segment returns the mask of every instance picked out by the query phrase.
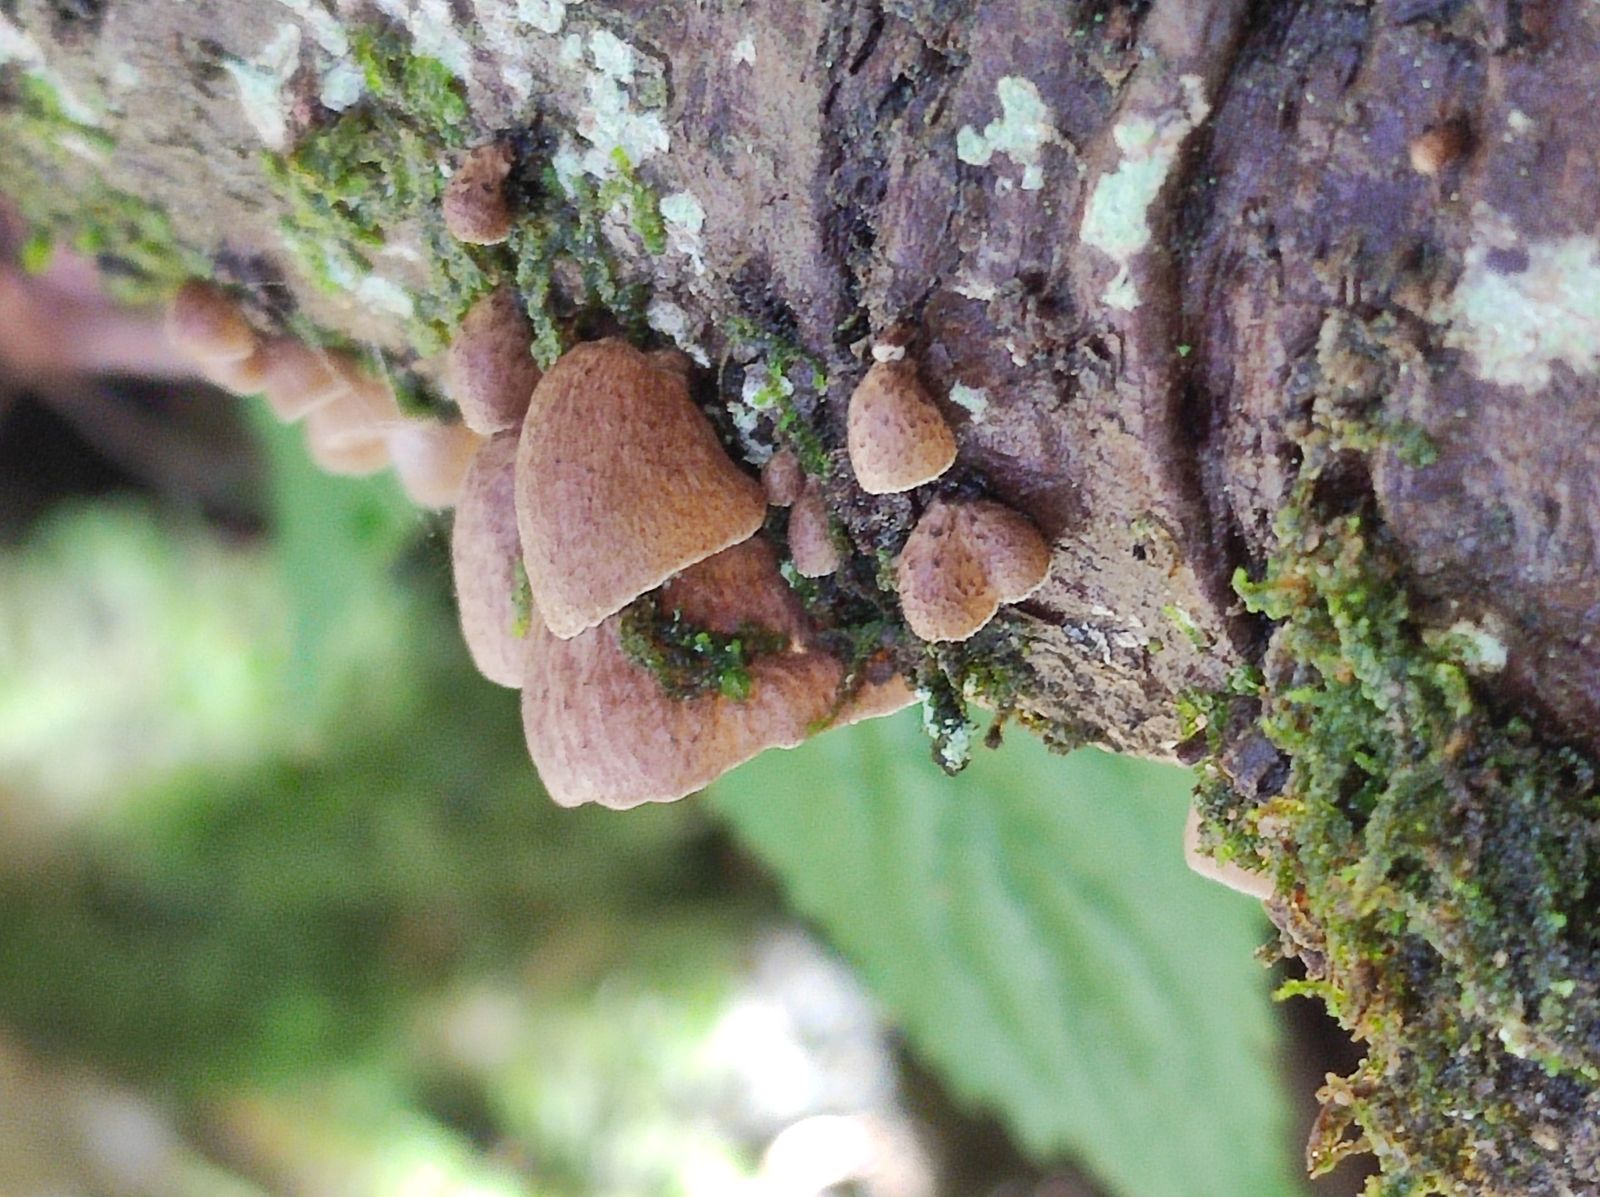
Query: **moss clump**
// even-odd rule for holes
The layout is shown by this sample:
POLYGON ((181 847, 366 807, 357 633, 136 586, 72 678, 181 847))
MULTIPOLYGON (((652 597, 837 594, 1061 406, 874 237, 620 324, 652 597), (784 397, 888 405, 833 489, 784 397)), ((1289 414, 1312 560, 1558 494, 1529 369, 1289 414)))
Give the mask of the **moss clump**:
POLYGON ((730 636, 696 627, 684 620, 681 611, 664 611, 656 594, 641 597, 622 611, 619 629, 621 648, 630 661, 648 671, 671 698, 682 700, 714 693, 738 702, 749 698, 752 684, 749 665, 755 658, 783 650, 785 637, 753 625, 742 626, 737 634, 730 636))
POLYGON ((511 281, 522 297, 536 329, 535 355, 547 366, 565 347, 556 319, 592 306, 610 311, 631 333, 644 334, 644 290, 624 286, 602 229, 605 219, 624 210, 648 252, 663 253, 667 239, 655 192, 639 180, 625 154, 617 153, 612 177, 601 183, 582 177, 562 181, 553 169, 546 141, 535 126, 507 134, 520 159, 509 183, 519 206, 519 222, 506 242, 495 246, 465 246, 448 235, 439 208, 449 159, 475 137, 461 85, 441 62, 412 53, 398 31, 365 28, 352 33, 352 53, 363 73, 368 94, 359 102, 310 131, 290 153, 266 157, 265 172, 291 209, 283 224, 285 239, 313 281, 329 291, 353 291, 372 271, 372 255, 400 232, 420 239, 427 276, 407 288, 413 311, 406 324, 411 347, 423 357, 442 350, 472 302, 503 281, 511 281), (562 274, 578 281, 581 294, 556 296, 551 275, 565 262, 576 268, 562 274))
POLYGON ((764 373, 743 401, 745 420, 735 411, 735 421, 744 436, 753 436, 764 421, 770 428, 771 440, 793 452, 808 475, 824 480, 831 475, 832 465, 824 440, 798 404, 796 378, 817 400, 827 395, 828 376, 822 363, 789 339, 738 316, 728 323, 731 340, 760 350, 764 373))
POLYGON ((386 246, 397 229, 414 230, 423 242, 428 277, 408 292, 412 310, 406 327, 413 350, 424 357, 440 351, 470 304, 495 285, 498 251, 457 243, 444 229, 438 203, 447 180, 443 168, 451 152, 465 146, 470 129, 468 108, 459 84, 441 62, 408 53, 395 33, 360 29, 351 36, 352 53, 368 87, 365 99, 316 128, 286 155, 266 155, 263 169, 290 209, 281 224, 286 244, 314 283, 331 292, 353 290, 374 271, 370 254, 386 246))
POLYGON ((1235 690, 1190 709, 1211 742, 1197 799, 1215 854, 1271 870, 1281 897, 1272 907, 1285 955, 1303 960, 1307 977, 1284 992, 1316 994, 1369 1049, 1356 1074, 1330 1084, 1307 1159, 1320 1172, 1354 1151, 1375 1151, 1385 1171, 1368 1193, 1513 1195, 1597 1191, 1600 1179, 1600 806, 1593 765, 1571 750, 1543 742, 1524 721, 1498 712, 1477 693, 1469 672, 1475 655, 1461 637, 1431 633, 1420 624, 1408 594, 1401 553, 1375 508, 1360 454, 1402 447, 1344 434, 1351 425, 1325 417, 1301 439, 1303 464, 1291 501, 1277 519, 1277 550, 1259 579, 1239 575, 1235 584, 1248 607, 1276 623, 1259 678, 1241 677, 1235 690))

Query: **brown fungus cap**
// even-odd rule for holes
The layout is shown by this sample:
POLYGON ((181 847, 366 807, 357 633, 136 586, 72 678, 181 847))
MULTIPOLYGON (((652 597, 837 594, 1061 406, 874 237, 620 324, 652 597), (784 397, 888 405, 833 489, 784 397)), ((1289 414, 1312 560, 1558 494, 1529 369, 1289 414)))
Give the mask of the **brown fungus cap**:
POLYGON ((791 506, 799 499, 805 488, 807 478, 799 459, 793 451, 785 448, 777 450, 762 469, 762 483, 769 504, 776 507, 786 508, 791 506))
POLYGON ((530 613, 526 593, 519 578, 520 548, 516 525, 514 487, 517 434, 505 433, 484 442, 471 461, 457 499, 452 536, 452 563, 462 634, 476 667, 488 680, 514 689, 522 685, 530 613))
POLYGON ((460 409, 465 426, 485 436, 520 427, 541 371, 531 355, 533 328, 513 287, 501 286, 475 302, 466 314, 448 350, 445 369, 447 392, 460 409))
POLYGON ((393 467, 404 492, 418 507, 444 509, 455 506, 471 462, 484 439, 462 424, 447 424, 431 420, 418 420, 388 433, 386 440, 393 467))
POLYGON ((624 341, 609 339, 576 346, 556 363, 536 388, 522 431, 517 462, 517 515, 534 602, 547 627, 559 638, 568 639, 593 626, 681 570, 755 534, 767 509, 759 482, 741 472, 724 451, 712 426, 693 402, 683 375, 660 367, 624 341))
POLYGON ((1043 584, 1050 566, 1049 545, 1026 518, 998 503, 984 500, 965 502, 935 500, 923 513, 897 561, 897 583, 906 623, 917 636, 926 641, 960 641, 969 638, 989 622, 1002 604, 1021 601, 1043 584))
POLYGON ((841 563, 841 555, 832 535, 828 510, 819 485, 813 480, 806 483, 799 498, 791 507, 788 526, 788 544, 796 571, 804 577, 819 578, 836 573, 841 563))
POLYGON ((919 381, 912 361, 876 361, 850 398, 847 422, 847 446, 852 467, 863 490, 874 495, 907 491, 941 476, 955 460, 957 449, 955 437, 941 413, 919 381))
MULTIPOLYGON (((573 639, 559 640, 535 624, 528 636, 522 719, 531 755, 549 796, 564 807, 593 802, 617 809, 680 798, 702 788, 729 769, 772 747, 794 747, 828 716, 844 673, 838 660, 797 646, 758 656, 749 662, 750 692, 742 701, 714 692, 687 698, 669 697, 652 674, 629 658, 619 639, 620 616, 614 616, 573 639)), ((774 556, 763 540, 753 538, 686 570, 663 590, 661 602, 693 625, 730 635, 753 624, 773 633, 796 638, 805 628, 804 614, 778 573, 774 556)))
POLYGON ((258 337, 236 303, 215 286, 192 278, 180 286, 169 304, 166 319, 167 337, 174 347, 202 368, 241 361, 250 357, 257 348, 258 337))
POLYGON ((399 411, 392 391, 386 383, 367 374, 352 361, 341 361, 339 367, 349 385, 337 395, 308 414, 303 425, 310 455, 319 467, 328 473, 357 476, 375 473, 387 467, 391 461, 388 435, 404 426, 407 421, 399 411))
POLYGON ((445 188, 442 200, 442 214, 447 229, 454 238, 465 243, 488 245, 504 241, 512 228, 512 216, 504 185, 514 161, 509 145, 497 142, 477 147, 468 153, 445 188))
POLYGON ((257 390, 263 393, 269 407, 280 420, 293 422, 342 396, 350 389, 349 367, 344 354, 307 345, 291 337, 273 337, 263 341, 252 360, 259 374, 257 390))

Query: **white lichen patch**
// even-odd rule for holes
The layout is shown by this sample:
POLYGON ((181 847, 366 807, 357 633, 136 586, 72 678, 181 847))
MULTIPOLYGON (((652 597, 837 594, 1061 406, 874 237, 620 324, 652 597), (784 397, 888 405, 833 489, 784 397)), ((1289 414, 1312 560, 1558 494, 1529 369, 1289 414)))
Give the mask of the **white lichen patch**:
POLYGON ((967 411, 974 422, 981 422, 987 413, 989 406, 989 397, 986 389, 971 387, 957 381, 951 388, 949 395, 950 401, 967 411))
POLYGON ((1580 374, 1600 373, 1600 240, 1586 234, 1522 243, 1514 229, 1496 212, 1479 205, 1474 239, 1465 255, 1463 272, 1451 295, 1431 313, 1436 322, 1448 325, 1444 342, 1469 354, 1475 375, 1485 381, 1531 393, 1549 386, 1552 367, 1559 362, 1580 374), (1526 256, 1526 266, 1515 270, 1491 259, 1497 249, 1526 256))
POLYGON ((277 0, 282 6, 301 19, 304 32, 309 34, 313 45, 313 56, 320 82, 319 99, 323 105, 333 111, 343 111, 357 102, 365 92, 365 80, 362 72, 350 57, 350 39, 345 26, 330 12, 312 0, 277 0))
POLYGON ((733 46, 731 54, 732 60, 735 65, 755 66, 756 57, 756 48, 752 35, 746 34, 733 46))
POLYGON ((945 725, 939 716, 931 691, 925 688, 918 688, 915 693, 920 704, 924 732, 935 746, 940 759, 947 769, 960 769, 970 760, 972 749, 972 726, 968 724, 951 727, 945 725))
POLYGON ((794 384, 768 360, 760 360, 747 365, 740 398, 728 401, 727 407, 739 437, 746 461, 761 466, 773 456, 774 446, 762 438, 759 429, 762 416, 776 409, 781 402, 794 394, 794 384))
POLYGON ((660 201, 658 209, 664 224, 670 249, 687 257, 697 274, 704 274, 706 269, 703 258, 704 246, 702 236, 706 215, 704 208, 691 192, 681 191, 664 196, 660 201))
POLYGON ((964 126, 957 133, 957 156, 962 162, 981 167, 988 166, 996 153, 1004 154, 1023 170, 1020 187, 1024 190, 1040 190, 1044 183, 1044 171, 1041 159, 1044 148, 1062 140, 1053 123, 1050 112, 1033 82, 1021 76, 1005 76, 997 83, 997 93, 1001 106, 1001 116, 990 122, 981 132, 971 125, 964 126))
MULTIPOLYGON (((329 282, 358 299, 366 307, 383 311, 403 319, 411 317, 415 309, 414 296, 405 287, 382 275, 360 272, 342 257, 330 255, 326 262, 325 270, 329 282)), ((286 239, 285 243, 292 253, 295 248, 292 240, 286 239)))
POLYGON ((1483 674, 1499 673, 1506 667, 1509 657, 1506 644, 1487 627, 1469 620, 1458 620, 1442 633, 1424 633, 1424 641, 1431 647, 1443 648, 1451 652, 1471 672, 1483 674))
POLYGON ((1099 176, 1086 207, 1080 234, 1081 242, 1106 254, 1120 268, 1100 298, 1108 307, 1130 311, 1141 302, 1130 264, 1152 242, 1149 214, 1187 137, 1210 113, 1200 78, 1184 75, 1180 80, 1185 102, 1155 115, 1131 115, 1114 128, 1111 135, 1122 157, 1116 167, 1099 176))
POLYGON ((589 52, 596 70, 624 83, 631 82, 635 67, 635 59, 633 47, 606 29, 600 27, 590 35, 589 52))
POLYGON ((369 307, 387 312, 403 319, 412 317, 414 310, 414 301, 411 293, 399 284, 383 276, 373 274, 361 279, 354 293, 369 307))
POLYGON ((516 0, 516 19, 546 34, 556 34, 560 32, 566 19, 568 8, 581 4, 583 0, 516 0))
POLYGON ((277 0, 286 8, 300 18, 316 45, 332 56, 342 58, 349 54, 350 47, 348 35, 342 23, 329 11, 310 0, 277 0))
POLYGON ((679 305, 669 300, 657 298, 647 305, 645 312, 647 322, 652 329, 668 337, 701 367, 710 366, 709 354, 691 336, 691 321, 686 311, 679 305))
POLYGON ((289 81, 300 67, 301 28, 293 22, 285 22, 278 29, 272 40, 250 59, 228 58, 223 65, 235 82, 245 117, 267 148, 277 151, 284 149, 287 143, 291 102, 287 90, 289 81))
POLYGON ((459 78, 465 80, 469 75, 472 59, 471 47, 458 31, 456 15, 452 10, 450 0, 375 0, 378 9, 404 27, 412 37, 412 48, 416 54, 437 59, 459 78))
POLYGON ((103 121, 102 113, 76 95, 59 74, 50 68, 42 49, 34 38, 0 10, 0 67, 12 64, 19 66, 23 72, 49 85, 66 117, 82 125, 97 126, 103 121))
MULTIPOLYGON (((592 67, 585 80, 588 102, 579 112, 575 125, 577 133, 589 146, 576 161, 578 171, 602 181, 616 175, 624 162, 628 169, 669 148, 670 138, 659 114, 636 107, 628 89, 636 67, 636 49, 606 29, 593 30, 588 41, 588 57, 592 67)), ((572 149, 564 147, 568 152, 567 161, 554 163, 564 185, 573 174, 572 149)))

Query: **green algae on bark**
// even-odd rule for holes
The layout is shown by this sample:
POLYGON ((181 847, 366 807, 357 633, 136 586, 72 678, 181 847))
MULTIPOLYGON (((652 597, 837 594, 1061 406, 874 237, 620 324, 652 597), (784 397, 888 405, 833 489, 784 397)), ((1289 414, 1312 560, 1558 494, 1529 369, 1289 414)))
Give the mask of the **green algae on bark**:
POLYGON ((1195 708, 1210 744, 1196 801, 1214 854, 1271 872, 1279 895, 1270 906, 1285 955, 1302 961, 1306 975, 1283 992, 1318 996, 1368 1050, 1354 1075, 1329 1082, 1307 1160, 1318 1172, 1354 1152, 1371 1150, 1384 1168, 1368 1193, 1521 1195, 1600 1192, 1600 801, 1593 762, 1541 738, 1525 719, 1501 711, 1479 691, 1472 674, 1497 664, 1469 632, 1428 628, 1410 596, 1400 553, 1370 494, 1365 452, 1414 453, 1415 446, 1344 436, 1350 424, 1324 417, 1300 442, 1302 462, 1291 500, 1276 520, 1277 549, 1260 578, 1235 578, 1247 607, 1275 624, 1260 673, 1195 708))
POLYGON ((98 262, 107 292, 121 302, 136 305, 160 303, 181 280, 195 273, 209 273, 209 262, 180 241, 166 212, 149 201, 104 183, 96 162, 115 150, 115 141, 105 132, 71 117, 48 80, 13 69, 0 69, 0 159, 6 166, 5 194, 17 204, 29 226, 24 264, 35 271, 45 268, 55 245, 64 245, 98 262))

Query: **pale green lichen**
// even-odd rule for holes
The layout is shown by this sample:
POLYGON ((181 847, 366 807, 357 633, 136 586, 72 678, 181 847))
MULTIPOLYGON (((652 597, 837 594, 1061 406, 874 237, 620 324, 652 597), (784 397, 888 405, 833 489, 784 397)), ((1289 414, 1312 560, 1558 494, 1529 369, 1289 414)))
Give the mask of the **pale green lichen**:
POLYGON ((291 102, 287 84, 300 68, 301 28, 293 22, 286 22, 279 26, 272 39, 248 59, 234 57, 224 58, 222 65, 234 81, 245 117, 265 146, 272 150, 282 150, 287 143, 291 102))
POLYGON ((975 422, 981 422, 986 415, 989 407, 988 391, 984 388, 976 388, 957 382, 951 388, 949 395, 951 401, 968 412, 975 422))
POLYGON ((1474 238, 1464 256, 1464 271, 1449 297, 1437 305, 1432 317, 1448 326, 1444 342, 1469 354, 1475 375, 1488 382, 1532 392, 1549 386, 1552 368, 1559 362, 1579 374, 1592 375, 1600 370, 1600 240, 1586 234, 1525 242, 1504 218, 1481 204, 1475 213, 1474 238), (1505 266, 1493 260, 1495 250, 1525 256, 1526 265, 1505 266))
POLYGON ((969 124, 958 131, 956 147, 959 161, 986 168, 997 153, 1004 154, 1023 170, 1020 185, 1023 190, 1040 190, 1044 185, 1043 152, 1046 146, 1062 142, 1048 107, 1031 81, 1021 76, 1003 76, 997 84, 997 95, 1001 105, 1001 116, 991 121, 981 132, 969 124))
POLYGON ((1100 175, 1087 203, 1080 233, 1081 242, 1109 256, 1119 269, 1102 294, 1102 302, 1118 310, 1133 310, 1141 301, 1130 263, 1149 247, 1153 236, 1148 217, 1188 136, 1210 112, 1198 76, 1182 76, 1179 82, 1184 94, 1183 103, 1153 115, 1132 115, 1115 126, 1111 135, 1122 156, 1115 169, 1100 175))

